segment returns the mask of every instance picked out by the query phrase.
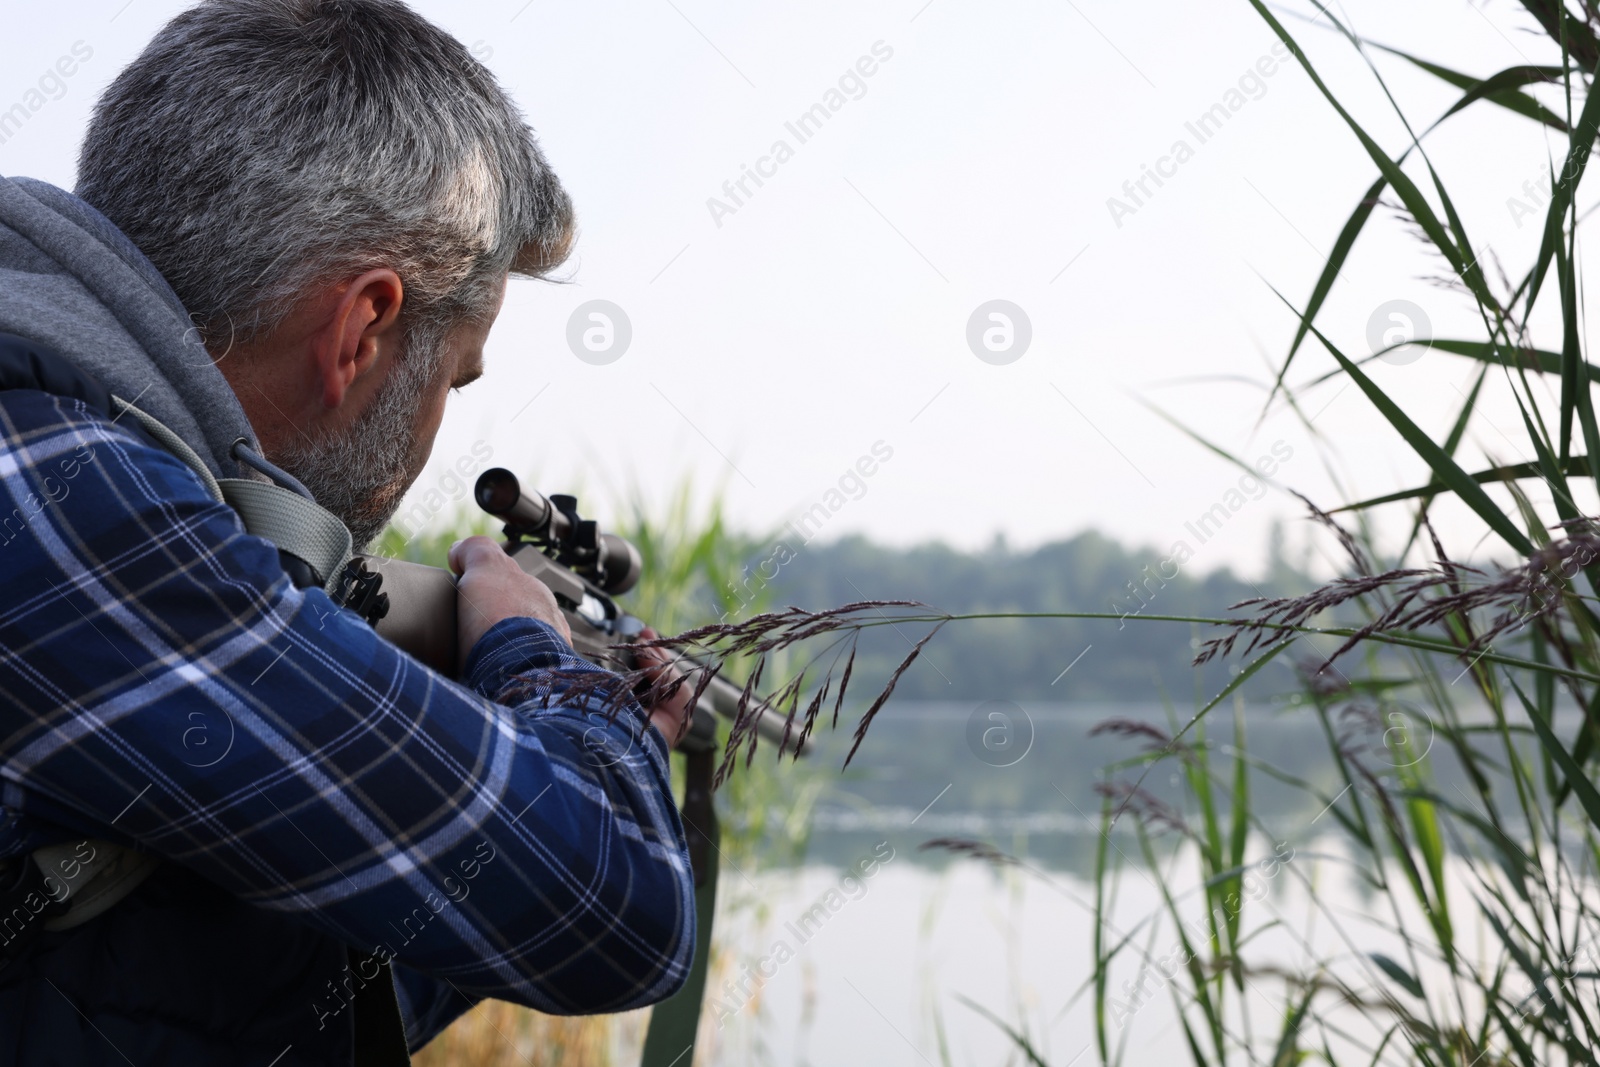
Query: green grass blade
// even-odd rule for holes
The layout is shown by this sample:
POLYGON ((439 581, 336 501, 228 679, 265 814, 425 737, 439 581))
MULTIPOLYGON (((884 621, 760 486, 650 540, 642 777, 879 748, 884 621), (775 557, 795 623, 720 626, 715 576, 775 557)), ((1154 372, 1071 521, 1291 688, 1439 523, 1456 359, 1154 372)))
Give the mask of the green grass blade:
POLYGON ((1579 765, 1556 736, 1514 680, 1508 676, 1508 680, 1520 699, 1530 719, 1544 749, 1566 778, 1566 782, 1593 824, 1600 828, 1600 793, 1579 765))
POLYGON ((1390 424, 1430 467, 1437 478, 1466 504, 1512 547, 1525 555, 1532 553, 1532 545, 1476 482, 1436 443, 1423 431, 1366 375, 1313 326, 1312 331, 1390 424))
POLYGON ((1381 953, 1368 953, 1369 957, 1378 968, 1388 977, 1399 985, 1407 992, 1419 1000, 1425 999, 1423 988, 1418 980, 1391 958, 1381 953))
MULTIPOLYGON (((1596 746, 1596 734, 1600 732, 1600 688, 1597 688, 1586 705, 1584 720, 1580 727, 1579 734, 1572 751, 1574 761, 1580 766, 1586 766, 1596 746)), ((1564 803, 1570 789, 1570 784, 1562 783, 1553 800, 1558 806, 1564 803)))
MULTIPOLYGON (((1485 484, 1545 477, 1546 473, 1538 462, 1529 462, 1498 466, 1471 473, 1467 476, 1479 484, 1485 484)), ((1327 510, 1329 514, 1370 509, 1385 504, 1435 495, 1449 488, 1443 482, 1431 482, 1426 485, 1389 494, 1327 510)), ((1567 474, 1585 474, 1588 468, 1588 456, 1570 457, 1560 469, 1567 474)))
MULTIPOLYGON (((1471 341, 1455 339, 1434 339, 1426 343, 1427 348, 1499 366, 1506 366, 1506 346, 1492 342, 1471 341)), ((1563 374, 1563 353, 1531 348, 1510 349, 1517 356, 1516 369, 1554 375, 1563 374)), ((1358 361, 1361 366, 1380 360, 1387 353, 1417 342, 1408 341, 1389 346, 1358 361)), ((1306 388, 1319 385, 1343 374, 1342 370, 1335 369, 1312 379, 1305 384, 1306 388)), ((1600 366, 1582 362, 1580 369, 1591 382, 1600 382, 1600 366)))
MULTIPOLYGON (((1456 419, 1442 447, 1445 454, 1453 459, 1474 412, 1489 370, 1489 366, 1485 365, 1480 368, 1471 390, 1464 400, 1456 419)), ((1409 555, 1421 532, 1428 515, 1428 511, 1436 494, 1427 494, 1417 509, 1413 519, 1412 527, 1402 550, 1397 558, 1403 560, 1409 555)))
POLYGON ((1462 110, 1481 99, 1485 100, 1563 132, 1569 132, 1567 123, 1532 97, 1519 91, 1522 86, 1560 81, 1566 72, 1564 67, 1521 65, 1503 70, 1487 78, 1480 79, 1422 59, 1402 50, 1375 42, 1365 41, 1370 46, 1399 57, 1455 87, 1466 90, 1466 94, 1441 116, 1439 121, 1462 110))
POLYGON ((1481 304, 1494 307, 1496 302, 1488 290, 1474 256, 1469 261, 1470 249, 1457 246, 1420 190, 1343 106, 1329 89, 1296 41, 1271 13, 1263 0, 1248 0, 1295 56, 1315 86, 1355 135, 1428 239, 1448 262, 1453 272, 1466 283, 1481 304))
POLYGON ((1388 181, 1386 177, 1379 177, 1365 193, 1354 212, 1341 230, 1325 265, 1314 286, 1306 307, 1306 314, 1298 327, 1288 353, 1277 375, 1257 424, 1259 426, 1277 395, 1283 388, 1284 380, 1302 343, 1308 334, 1311 322, 1320 311, 1338 276, 1357 238, 1372 214, 1388 181))
MULTIPOLYGON (((1551 81, 1562 73, 1562 68, 1524 66, 1510 68, 1482 81, 1458 74, 1382 45, 1376 45, 1426 69, 1450 83, 1467 90, 1466 94, 1428 128, 1424 136, 1443 121, 1481 99, 1487 99, 1566 132, 1567 123, 1524 94, 1513 90, 1520 85, 1551 81)), ((1342 228, 1307 302, 1307 321, 1314 321, 1345 263, 1356 240, 1370 218, 1389 182, 1385 174, 1374 181, 1342 228)), ((1283 387, 1284 379, 1307 333, 1307 323, 1303 322, 1297 331, 1284 362, 1280 368, 1263 410, 1263 416, 1283 387)), ((1401 163, 1411 151, 1409 147, 1396 162, 1401 163)))
POLYGON ((1094 975, 1095 1035, 1102 1064, 1110 1064, 1110 1045, 1106 1026, 1108 1001, 1107 988, 1111 955, 1105 950, 1105 931, 1108 923, 1106 894, 1109 836, 1111 828, 1111 800, 1109 795, 1102 798, 1101 825, 1096 846, 1094 876, 1095 887, 1093 943, 1093 951, 1096 962, 1094 975))
POLYGON ((1532 903, 1529 888, 1529 878, 1540 873, 1533 870, 1527 853, 1499 827, 1474 811, 1437 794, 1429 794, 1430 800, 1457 818, 1472 826, 1492 844, 1494 857, 1520 899, 1527 903, 1532 903))
POLYGON ((1578 366, 1582 363, 1580 331, 1576 304, 1577 294, 1575 263, 1570 254, 1570 248, 1563 248, 1558 258, 1563 324, 1563 367, 1561 407, 1561 435, 1559 450, 1562 456, 1568 455, 1572 416, 1575 409, 1590 459, 1590 477, 1600 486, 1600 430, 1597 426, 1588 382, 1578 383, 1578 366))
POLYGON ((960 994, 955 994, 956 998, 967 1006, 980 1014, 1007 1035, 1014 1045, 1026 1056, 1029 1063, 1035 1067, 1050 1067, 1047 1063, 1040 1057, 1026 1037, 989 1010, 972 1000, 960 994))
POLYGON ((1298 1050, 1299 1045, 1298 1036, 1300 1028, 1304 1021, 1316 991, 1315 986, 1311 984, 1301 999, 1285 1018, 1284 1027, 1276 1049, 1270 1061, 1271 1067, 1297 1067, 1301 1060, 1298 1050))
POLYGON ((1592 146, 1600 134, 1600 92, 1589 92, 1572 136, 1569 150, 1557 179, 1553 184, 1551 200, 1548 206, 1543 237, 1525 300, 1525 308, 1531 313, 1545 274, 1562 241, 1564 231, 1563 220, 1572 203, 1575 192, 1582 179, 1592 146))
POLYGON ((1560 44, 1564 55, 1571 55, 1585 63, 1593 63, 1600 59, 1600 43, 1588 25, 1571 17, 1560 0, 1522 0, 1522 5, 1539 23, 1552 40, 1560 44))
MULTIPOLYGON (((1429 347, 1441 351, 1499 365, 1505 365, 1504 348, 1492 342, 1477 342, 1445 339, 1431 341, 1429 347)), ((1515 354, 1519 357, 1518 366, 1547 374, 1561 374, 1565 370, 1563 353, 1534 349, 1515 349, 1515 354)), ((1582 362, 1581 368, 1591 382, 1600 382, 1600 367, 1582 362)))
POLYGON ((1249 786, 1249 763, 1239 755, 1247 751, 1244 717, 1241 710, 1236 710, 1235 718, 1233 795, 1232 802, 1231 848, 1230 861, 1235 868, 1243 864, 1249 826, 1250 791, 1249 786))
POLYGON ((1259 469, 1236 456, 1227 450, 1211 441, 1159 407, 1142 398, 1134 398, 1145 407, 1204 448, 1266 484, 1277 485, 1275 481, 1263 475, 1259 469))
MULTIPOLYGON (((1165 752, 1173 752, 1178 741, 1182 739, 1217 705, 1237 690, 1278 655, 1293 644, 1292 640, 1277 645, 1253 661, 1231 679, 1227 685, 1180 729, 1173 735, 1165 752)), ((1141 786, 1157 762, 1153 759, 1135 783, 1135 789, 1141 786)), ((1123 801, 1112 820, 1119 818, 1128 801, 1123 801)))

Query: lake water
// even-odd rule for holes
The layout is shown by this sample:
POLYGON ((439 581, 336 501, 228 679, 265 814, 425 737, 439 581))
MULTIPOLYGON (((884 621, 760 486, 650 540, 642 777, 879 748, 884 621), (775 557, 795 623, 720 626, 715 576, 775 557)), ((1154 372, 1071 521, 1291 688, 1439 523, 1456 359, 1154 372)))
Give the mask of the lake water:
MULTIPOLYGON (((1001 723, 973 705, 907 703, 884 710, 848 774, 838 775, 849 732, 821 736, 813 762, 824 778, 809 820, 812 836, 801 867, 722 870, 717 961, 705 1011, 716 1020, 713 1063, 732 1065, 996 1065, 1027 1062, 1002 1031, 962 997, 1026 1032, 1049 1067, 1095 1064, 1092 995, 1085 992, 1094 954, 1093 873, 1103 799, 1094 791, 1102 767, 1140 752, 1142 737, 1087 737, 1090 726, 1109 718, 1167 725, 1168 713, 1158 706, 1026 706, 1028 742, 997 752, 972 741, 975 710, 980 732, 1001 723), (931 838, 978 838, 1024 861, 1009 867, 919 848, 931 838)), ((1390 926, 1418 917, 1368 915, 1371 897, 1360 890, 1324 802, 1258 771, 1251 776, 1252 804, 1269 825, 1251 841, 1249 860, 1293 849, 1246 912, 1246 929, 1282 921, 1251 944, 1258 957, 1295 971, 1313 957, 1398 951, 1390 926)), ((1171 926, 1139 926, 1161 908, 1163 882, 1201 916, 1193 851, 1174 850, 1170 834, 1159 848, 1172 865, 1152 871, 1123 856, 1107 927, 1118 936, 1135 931, 1147 959, 1160 958, 1178 945, 1171 926)), ((1253 758, 1332 797, 1341 789, 1320 728, 1307 710, 1260 708, 1244 713, 1247 747, 1253 758)), ((1190 1059, 1170 989, 1154 991, 1122 1015, 1111 1040, 1126 1043, 1126 1064, 1176 1064, 1190 1059)), ((1258 980, 1248 983, 1243 1009, 1267 1032, 1284 1013, 1284 984, 1258 980)), ((1340 741, 1356 745, 1398 728, 1413 730, 1417 752, 1427 748, 1432 736, 1420 712, 1410 722, 1350 722, 1340 741)), ((1144 779, 1144 787, 1188 821, 1198 816, 1183 803, 1171 758, 1144 779)), ((1214 751, 1232 753, 1232 714, 1218 710, 1209 728, 1214 751)), ((1435 752, 1435 779, 1447 790, 1458 775, 1447 753, 1435 752)), ((1140 977, 1132 951, 1111 988, 1140 977)), ((1132 835, 1115 834, 1116 848, 1134 851, 1132 835)))

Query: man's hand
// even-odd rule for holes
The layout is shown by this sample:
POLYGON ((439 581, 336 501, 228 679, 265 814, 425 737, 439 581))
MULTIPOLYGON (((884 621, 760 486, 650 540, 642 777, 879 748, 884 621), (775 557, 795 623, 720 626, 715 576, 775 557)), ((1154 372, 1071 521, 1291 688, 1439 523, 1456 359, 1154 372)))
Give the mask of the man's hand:
POLYGON ((448 557, 449 568, 460 577, 457 585, 459 646, 463 663, 478 640, 495 624, 507 618, 528 617, 550 624, 571 645, 570 629, 551 591, 541 582, 523 570, 499 544, 487 536, 476 535, 457 542, 451 547, 448 557))
MULTIPOLYGON (((511 617, 531 617, 550 624, 571 645, 571 631, 550 589, 526 572, 490 537, 478 535, 454 543, 448 555, 449 568, 460 577, 457 583, 459 647, 463 657, 494 624, 511 617)), ((671 697, 648 708, 651 723, 673 748, 686 732, 693 686, 685 684, 671 697)), ((673 658, 667 650, 646 647, 635 650, 639 667, 648 669, 651 682, 664 686, 683 673, 671 663, 673 658)), ((639 634, 645 641, 661 636, 648 626, 639 634)))
MULTIPOLYGON (((651 723, 662 735, 670 748, 674 748, 686 734, 690 712, 689 707, 695 686, 685 683, 669 698, 648 708, 651 723)), ((633 651, 639 668, 650 669, 649 678, 654 685, 664 687, 683 674, 672 662, 672 656, 666 648, 638 647, 633 651)), ((660 635, 650 627, 644 627, 638 635, 645 641, 657 639, 660 635)))

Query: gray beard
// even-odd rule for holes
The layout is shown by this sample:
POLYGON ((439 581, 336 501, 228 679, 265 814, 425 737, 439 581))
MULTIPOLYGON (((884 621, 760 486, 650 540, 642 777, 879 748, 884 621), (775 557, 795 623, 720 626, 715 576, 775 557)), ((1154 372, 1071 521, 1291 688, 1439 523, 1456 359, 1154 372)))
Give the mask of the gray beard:
POLYGON ((355 551, 362 551, 388 524, 413 479, 409 468, 410 450, 414 440, 420 398, 439 368, 443 345, 442 332, 414 326, 394 367, 368 407, 348 428, 313 439, 300 433, 273 460, 301 481, 311 491, 317 502, 344 522, 351 532, 355 551))

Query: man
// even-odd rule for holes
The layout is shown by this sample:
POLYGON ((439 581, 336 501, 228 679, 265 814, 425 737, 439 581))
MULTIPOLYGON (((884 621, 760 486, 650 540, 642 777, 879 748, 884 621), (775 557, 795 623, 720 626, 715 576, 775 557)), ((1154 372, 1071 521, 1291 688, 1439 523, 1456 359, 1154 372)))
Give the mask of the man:
POLYGON ((404 1018, 398 1063, 479 999, 494 997, 557 1013, 617 1011, 663 1000, 684 982, 694 942, 693 890, 683 831, 671 797, 664 736, 677 737, 687 700, 600 717, 606 692, 564 704, 562 672, 600 670, 577 659, 553 597, 485 537, 455 545, 464 668, 458 680, 426 670, 314 586, 297 588, 276 551, 208 490, 210 477, 297 480, 349 527, 359 548, 381 530, 427 458, 449 390, 474 380, 510 274, 540 277, 565 259, 574 231, 569 201, 507 95, 460 44, 394 0, 209 0, 175 18, 105 92, 82 148, 77 196, 35 181, 0 180, 0 483, 0 885, 36 887, 0 901, 0 1063, 324 1065, 382 1061, 384 1005, 404 1018), (512 707, 513 692, 551 697, 512 707))

